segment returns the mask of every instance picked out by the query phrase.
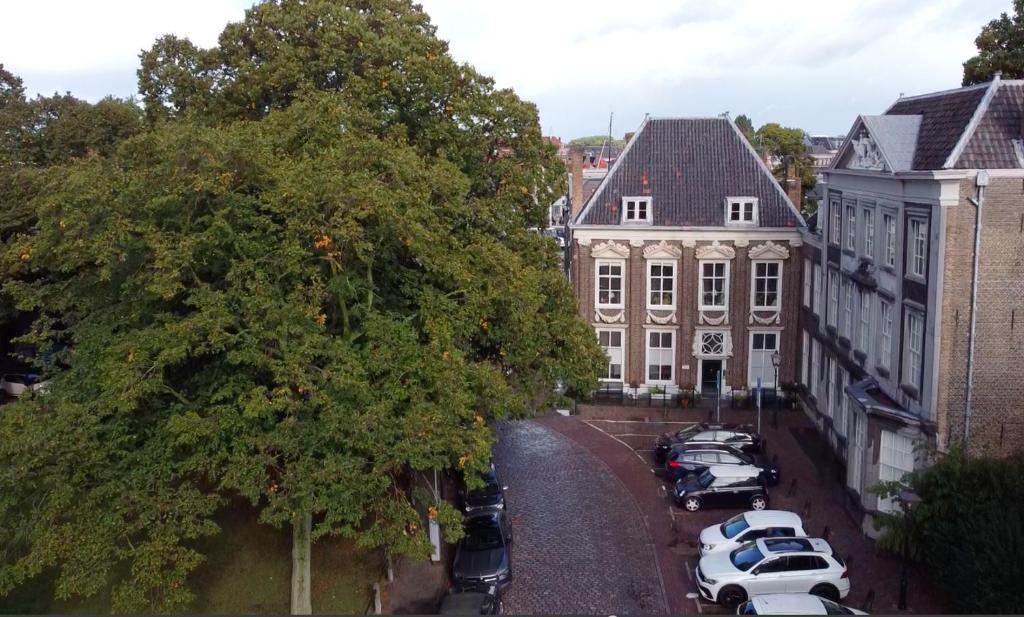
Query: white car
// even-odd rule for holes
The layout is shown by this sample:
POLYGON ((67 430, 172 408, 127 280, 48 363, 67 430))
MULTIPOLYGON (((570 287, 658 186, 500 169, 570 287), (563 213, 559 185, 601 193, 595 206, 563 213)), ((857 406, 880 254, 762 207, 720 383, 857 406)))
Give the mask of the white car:
POLYGON ((740 514, 719 525, 708 526, 699 535, 699 552, 701 556, 717 552, 730 551, 745 543, 759 538, 784 537, 806 537, 807 535, 802 526, 801 518, 795 513, 777 510, 763 510, 759 511, 751 511, 740 514))
POLYGON ((846 607, 830 600, 809 594, 795 593, 771 594, 758 596, 740 605, 737 609, 737 615, 868 615, 866 612, 846 607))
POLYGON ((4 374, 0 380, 0 390, 9 396, 14 397, 21 397, 27 392, 38 393, 40 394, 45 393, 50 384, 49 380, 41 381, 37 375, 31 374, 4 374))
POLYGON ((759 595, 781 593, 809 593, 835 601, 846 597, 850 589, 846 566, 833 552, 827 541, 817 538, 763 538, 745 544, 729 552, 713 553, 700 558, 696 571, 699 592, 705 599, 729 607, 733 607, 759 595))

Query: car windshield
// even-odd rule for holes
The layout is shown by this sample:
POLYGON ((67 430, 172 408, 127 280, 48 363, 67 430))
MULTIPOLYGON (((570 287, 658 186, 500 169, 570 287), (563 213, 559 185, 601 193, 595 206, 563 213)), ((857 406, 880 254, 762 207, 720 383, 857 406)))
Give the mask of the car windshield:
POLYGON ((710 473, 710 470, 706 470, 699 476, 698 481, 699 485, 703 488, 709 488, 716 478, 710 473))
POLYGON ((721 533, 725 538, 730 539, 742 532, 746 530, 750 527, 749 523, 745 520, 745 515, 740 514, 727 521, 721 525, 721 533))
POLYGON ((502 545, 502 539, 500 530, 498 526, 488 520, 484 520, 468 524, 465 528, 466 535, 463 540, 465 550, 472 551, 483 551, 497 548, 502 545))
POLYGON ((851 610, 827 599, 821 598, 821 601, 828 615, 850 615, 854 614, 851 610))
POLYGON ((748 571, 759 562, 763 560, 764 556, 757 547, 756 543, 750 542, 731 552, 730 559, 733 565, 738 569, 742 571, 748 571))
POLYGON ((485 483, 484 487, 471 490, 468 494, 472 497, 489 497, 497 495, 500 491, 496 476, 493 471, 481 475, 481 478, 485 483))

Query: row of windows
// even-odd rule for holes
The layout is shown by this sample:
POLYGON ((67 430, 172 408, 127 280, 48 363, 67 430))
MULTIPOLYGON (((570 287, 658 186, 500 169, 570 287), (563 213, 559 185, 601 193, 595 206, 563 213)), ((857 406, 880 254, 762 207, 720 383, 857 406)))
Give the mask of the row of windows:
MULTIPOLYGON (((675 368, 676 332, 669 330, 647 330, 645 334, 645 384, 674 384, 676 377, 675 368)), ((754 386, 760 381, 763 387, 775 387, 775 369, 771 356, 778 351, 780 341, 778 331, 755 331, 750 334, 748 373, 749 385, 754 386)), ((624 330, 616 329, 597 329, 599 343, 606 353, 607 362, 600 379, 607 381, 623 381, 625 350, 624 330)), ((718 355, 723 352, 723 334, 719 332, 697 334, 702 337, 702 353, 718 355)))
MULTIPOLYGON (((758 226, 758 199, 753 197, 728 197, 725 201, 725 221, 727 226, 758 226)), ((653 220, 653 205, 651 197, 622 197, 622 222, 626 224, 651 224, 653 220)))
MULTIPOLYGON (((753 263, 752 280, 752 309, 757 310, 777 310, 781 308, 781 287, 782 265, 780 261, 757 261, 753 263)), ((702 261, 700 265, 700 308, 704 310, 719 310, 728 308, 729 280, 729 263, 725 261, 702 261)), ((598 260, 596 272, 596 307, 601 308, 616 309, 625 307, 624 292, 624 279, 625 263, 621 260, 598 260)), ((671 261, 649 261, 647 267, 647 307, 653 309, 674 307, 676 303, 676 263, 671 261)))
MULTIPOLYGON (((836 198, 830 201, 831 222, 828 236, 831 244, 842 247, 890 268, 896 267, 897 251, 897 221, 895 212, 882 210, 880 223, 881 228, 876 230, 875 206, 858 206, 849 202, 842 204, 836 198), (881 247, 877 246, 876 235, 880 235, 881 247), (861 240, 858 245, 858 230, 861 240), (858 209, 861 213, 858 222, 858 209)), ((928 233, 928 222, 922 218, 909 218, 907 232, 907 262, 904 270, 909 274, 924 278, 927 273, 928 233)))

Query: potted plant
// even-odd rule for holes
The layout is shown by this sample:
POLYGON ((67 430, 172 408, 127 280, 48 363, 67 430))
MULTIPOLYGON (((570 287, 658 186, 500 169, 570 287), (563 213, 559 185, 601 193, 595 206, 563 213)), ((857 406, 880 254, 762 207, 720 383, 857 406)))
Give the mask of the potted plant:
POLYGON ((686 384, 680 394, 680 403, 682 408, 686 409, 695 403, 696 396, 695 395, 695 385, 691 384, 686 384))

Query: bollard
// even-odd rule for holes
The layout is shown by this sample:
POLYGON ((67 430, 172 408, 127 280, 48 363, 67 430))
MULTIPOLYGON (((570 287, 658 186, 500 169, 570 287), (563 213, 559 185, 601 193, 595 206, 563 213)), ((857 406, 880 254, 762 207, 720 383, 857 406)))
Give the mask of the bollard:
POLYGON ((804 504, 802 519, 811 519, 811 501, 807 500, 804 504))
POLYGON ((786 493, 786 497, 791 497, 794 495, 798 485, 797 478, 793 478, 786 493))
POLYGON ((821 537, 826 541, 828 541, 829 540, 831 531, 829 526, 825 525, 823 529, 821 537))
POLYGON ((861 609, 867 613, 871 613, 873 608, 873 604, 875 599, 875 592, 873 588, 869 589, 861 609))

